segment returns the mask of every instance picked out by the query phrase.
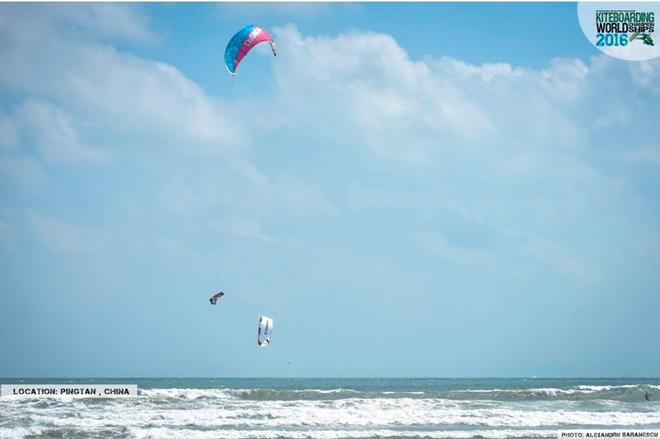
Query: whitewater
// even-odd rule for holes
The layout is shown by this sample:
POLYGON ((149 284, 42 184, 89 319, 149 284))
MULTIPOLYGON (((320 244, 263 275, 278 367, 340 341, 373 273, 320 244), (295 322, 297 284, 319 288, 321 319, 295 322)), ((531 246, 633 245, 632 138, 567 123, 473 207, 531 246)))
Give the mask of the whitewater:
POLYGON ((660 430, 660 379, 418 379, 321 379, 244 379, 200 378, 98 379, 1 379, 2 384, 46 383, 51 384, 138 384, 138 397, 98 399, 65 396, 49 397, 7 396, 0 398, 0 438, 216 438, 220 439, 277 438, 519 438, 556 437, 557 432, 579 429, 595 429, 660 430))

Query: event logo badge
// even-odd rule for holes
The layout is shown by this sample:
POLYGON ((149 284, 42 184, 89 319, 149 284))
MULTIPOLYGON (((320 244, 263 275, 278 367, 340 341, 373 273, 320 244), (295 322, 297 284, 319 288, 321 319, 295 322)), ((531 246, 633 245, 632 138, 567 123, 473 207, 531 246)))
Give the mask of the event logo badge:
POLYGON ((601 3, 583 2, 578 4, 578 18, 583 31, 586 36, 592 44, 604 53, 617 58, 630 61, 640 61, 652 59, 660 56, 660 40, 655 33, 655 22, 660 5, 659 3, 601 3))

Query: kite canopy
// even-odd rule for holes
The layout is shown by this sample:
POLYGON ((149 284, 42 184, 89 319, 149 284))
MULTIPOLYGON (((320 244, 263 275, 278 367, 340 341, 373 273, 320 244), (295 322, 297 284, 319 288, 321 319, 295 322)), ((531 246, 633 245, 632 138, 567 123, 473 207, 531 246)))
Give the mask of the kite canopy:
POLYGON ((224 296, 224 294, 223 292, 219 292, 215 294, 209 299, 209 300, 212 305, 214 305, 217 303, 217 299, 218 300, 224 296))
POLYGON ((267 41, 270 43, 273 55, 276 55, 276 48, 273 39, 266 30, 258 26, 252 25, 248 25, 239 31, 232 37, 227 46, 225 52, 225 63, 228 70, 234 76, 239 64, 252 48, 258 44, 267 41))
POLYGON ((258 329, 257 340, 259 347, 266 347, 270 345, 273 325, 273 321, 271 318, 262 315, 259 320, 258 329))

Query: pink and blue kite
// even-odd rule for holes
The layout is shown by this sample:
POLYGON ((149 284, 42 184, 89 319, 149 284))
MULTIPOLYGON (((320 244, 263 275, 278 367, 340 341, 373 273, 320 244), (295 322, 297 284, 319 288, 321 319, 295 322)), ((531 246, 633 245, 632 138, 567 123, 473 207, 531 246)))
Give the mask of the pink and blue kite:
POLYGON ((252 25, 248 25, 239 31, 232 37, 227 46, 225 52, 225 63, 228 70, 234 76, 239 64, 252 48, 258 44, 267 41, 269 42, 274 55, 276 55, 276 48, 275 43, 269 33, 264 29, 258 26, 252 25))

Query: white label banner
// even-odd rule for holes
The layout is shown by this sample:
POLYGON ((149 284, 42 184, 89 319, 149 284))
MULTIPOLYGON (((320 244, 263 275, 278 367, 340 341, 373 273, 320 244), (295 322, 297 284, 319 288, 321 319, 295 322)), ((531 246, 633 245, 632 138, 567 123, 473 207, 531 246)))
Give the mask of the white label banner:
POLYGON ((35 397, 66 396, 86 398, 101 398, 130 397, 138 395, 137 385, 131 384, 2 384, 0 387, 0 396, 4 397, 9 396, 35 397))

